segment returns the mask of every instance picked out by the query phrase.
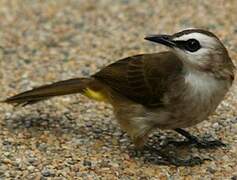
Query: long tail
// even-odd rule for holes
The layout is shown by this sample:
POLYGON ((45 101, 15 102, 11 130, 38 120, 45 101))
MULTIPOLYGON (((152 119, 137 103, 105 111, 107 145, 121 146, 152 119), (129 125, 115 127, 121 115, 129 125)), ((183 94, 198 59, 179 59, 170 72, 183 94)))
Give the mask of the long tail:
POLYGON ((48 85, 41 86, 25 92, 16 95, 8 98, 2 102, 8 103, 19 104, 24 106, 26 105, 35 103, 39 101, 47 99, 52 97, 76 93, 82 93, 89 85, 94 80, 90 78, 77 78, 75 79, 71 79, 63 81, 56 82, 48 85))

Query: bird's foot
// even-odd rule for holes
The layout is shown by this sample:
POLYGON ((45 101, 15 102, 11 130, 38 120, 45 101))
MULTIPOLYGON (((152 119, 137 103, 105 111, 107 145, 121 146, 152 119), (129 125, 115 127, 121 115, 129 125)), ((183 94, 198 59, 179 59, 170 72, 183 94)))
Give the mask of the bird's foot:
POLYGON ((199 157, 195 156, 188 159, 185 159, 179 158, 173 155, 171 155, 167 153, 161 151, 161 150, 151 147, 147 147, 146 145, 146 150, 147 150, 157 157, 146 158, 146 161, 152 163, 162 165, 167 165, 184 166, 193 166, 202 164, 206 160, 211 160, 209 159, 203 159, 199 157))
POLYGON ((209 140, 206 138, 204 138, 200 139, 195 136, 192 135, 188 132, 182 129, 179 128, 175 129, 176 132, 182 135, 188 139, 188 141, 182 141, 180 142, 172 141, 168 143, 171 144, 178 146, 183 145, 192 145, 198 148, 209 149, 207 148, 212 149, 220 147, 225 147, 226 145, 222 142, 219 140, 209 140))
POLYGON ((192 144, 195 146, 199 148, 207 149, 209 149, 207 148, 212 149, 220 147, 226 147, 226 144, 225 144, 219 140, 208 140, 204 138, 203 139, 199 139, 195 137, 194 139, 189 140, 191 143, 192 144))
POLYGON ((214 149, 220 147, 226 147, 226 144, 225 144, 219 140, 209 140, 206 138, 204 138, 200 139, 194 136, 193 135, 191 139, 190 136, 188 140, 180 141, 172 141, 172 140, 167 143, 170 144, 171 144, 178 147, 179 146, 191 145, 198 148, 207 149, 214 149))
POLYGON ((209 159, 203 159, 199 157, 196 156, 192 157, 188 158, 190 159, 185 159, 179 158, 173 155, 170 155, 166 153, 162 152, 158 149, 151 147, 146 147, 146 151, 147 150, 157 157, 152 157, 146 158, 146 161, 154 164, 165 165, 183 166, 193 166, 202 164, 207 160, 211 160, 209 159))

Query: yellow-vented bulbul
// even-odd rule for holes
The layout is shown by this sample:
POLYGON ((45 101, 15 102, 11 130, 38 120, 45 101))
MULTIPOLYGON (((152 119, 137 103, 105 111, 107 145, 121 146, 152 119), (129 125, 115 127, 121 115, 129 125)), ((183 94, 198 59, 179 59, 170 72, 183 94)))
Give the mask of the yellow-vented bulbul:
MULTIPOLYGON (((213 112, 224 97, 232 83, 234 76, 234 66, 230 57, 226 49, 219 39, 212 33, 208 31, 200 29, 189 29, 170 35, 152 35, 145 38, 147 40, 164 45, 169 47, 170 51, 148 54, 137 55, 116 61, 116 62, 107 66, 90 77, 76 78, 45 85, 16 95, 5 100, 4 102, 9 103, 27 105, 56 96, 76 93, 80 93, 90 98, 101 101, 106 101, 112 105, 119 124, 124 131, 126 131, 138 148, 142 148, 149 134, 156 128, 165 129, 172 129, 189 139, 190 142, 195 143, 200 147, 212 147, 225 145, 219 141, 202 141, 191 135, 182 129, 188 127, 193 126, 204 120, 213 112)), ((166 155, 160 151, 159 155, 169 162, 176 165, 190 165, 203 162, 200 158, 192 158, 188 160, 184 160, 166 155)))

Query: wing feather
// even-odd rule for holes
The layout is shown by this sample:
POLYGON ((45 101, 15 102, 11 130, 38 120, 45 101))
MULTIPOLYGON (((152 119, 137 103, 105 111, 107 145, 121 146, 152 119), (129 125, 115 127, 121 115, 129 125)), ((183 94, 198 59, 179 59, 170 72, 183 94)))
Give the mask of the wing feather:
POLYGON ((150 54, 146 54, 138 55, 122 59, 106 67, 94 75, 95 78, 102 81, 116 91, 129 99, 142 104, 149 107, 157 107, 163 105, 162 99, 166 91, 169 89, 170 83, 176 79, 181 73, 183 65, 179 58, 171 52, 161 52, 163 53, 150 54))

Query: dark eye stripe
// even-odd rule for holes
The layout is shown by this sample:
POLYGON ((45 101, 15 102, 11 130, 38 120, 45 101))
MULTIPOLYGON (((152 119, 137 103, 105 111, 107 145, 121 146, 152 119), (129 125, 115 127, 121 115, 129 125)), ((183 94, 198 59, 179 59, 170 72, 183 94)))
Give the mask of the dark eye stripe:
POLYGON ((176 46, 181 49, 191 52, 194 52, 200 49, 201 47, 200 42, 195 39, 190 39, 185 41, 183 40, 179 40, 175 41, 176 46))
POLYGON ((178 41, 174 41, 177 47, 181 49, 184 49, 186 41, 180 40, 176 40, 178 41))

